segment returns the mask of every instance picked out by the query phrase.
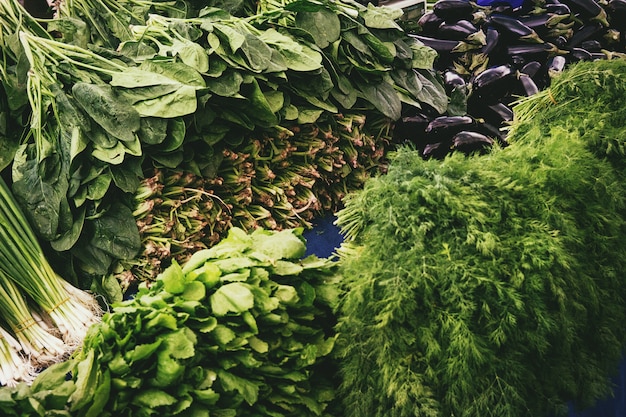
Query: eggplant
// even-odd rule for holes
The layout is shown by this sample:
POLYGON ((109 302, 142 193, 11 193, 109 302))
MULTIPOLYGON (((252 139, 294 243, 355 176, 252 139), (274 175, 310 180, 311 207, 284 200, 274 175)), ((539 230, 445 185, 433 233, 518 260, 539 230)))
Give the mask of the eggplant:
POLYGON ((419 113, 414 115, 403 117, 394 125, 393 134, 393 141, 396 143, 400 143, 407 142, 414 143, 416 139, 425 137, 425 130, 430 121, 430 118, 423 114, 419 113))
POLYGON ((501 34, 507 33, 518 39, 539 43, 543 42, 535 31, 531 28, 527 26, 518 19, 514 17, 505 15, 496 14, 492 14, 489 19, 490 24, 494 25, 499 30, 501 34))
POLYGON ((535 77, 535 76, 539 71, 542 67, 543 65, 541 62, 537 61, 530 61, 521 68, 520 72, 527 75, 531 77, 535 77))
POLYGON ((528 97, 538 93, 539 89, 537 85, 531 77, 525 74, 521 73, 518 76, 518 77, 523 95, 528 97))
POLYGON ((562 15, 573 16, 572 12, 570 8, 570 7, 565 4, 561 3, 549 3, 551 4, 546 4, 544 7, 547 13, 558 14, 562 15))
POLYGON ((421 33, 431 36, 435 35, 438 28, 444 21, 441 17, 437 16, 434 12, 430 11, 424 14, 418 19, 417 23, 420 27, 422 31, 421 33))
POLYGON ((570 48, 577 47, 583 42, 592 38, 601 31, 603 30, 603 25, 598 22, 593 22, 584 25, 575 31, 573 35, 569 40, 566 46, 570 48))
POLYGON ((513 71, 510 65, 505 64, 489 68, 485 70, 476 76, 473 82, 474 89, 480 89, 488 86, 504 78, 512 75, 513 71))
POLYGON ((590 17, 592 20, 600 22, 603 26, 608 27, 609 25, 607 18, 607 13, 597 1, 593 0, 562 0, 575 12, 577 11, 586 15, 590 17))
POLYGON ((547 63, 547 71, 549 76, 553 76, 562 72, 566 65, 567 61, 565 57, 561 55, 557 55, 549 59, 547 63))
POLYGON ((601 42, 596 39, 591 39, 583 42, 582 42, 580 46, 584 49, 593 53, 597 53, 602 51, 602 46, 601 42))
POLYGON ((514 116, 512 108, 510 107, 501 100, 488 103, 474 95, 473 95, 468 98, 467 111, 478 122, 476 123, 482 125, 486 124, 500 127, 505 125, 512 121, 514 116))
POLYGON ((509 63, 488 68, 477 75, 472 82, 472 95, 476 95, 485 104, 493 104, 510 94, 511 90, 515 85, 515 72, 513 68, 509 63))
POLYGON ((462 19, 472 18, 471 17, 475 7, 467 0, 439 0, 432 5, 432 11, 439 17, 447 21, 453 22, 462 19))
POLYGON ((549 28, 554 26, 571 17, 569 14, 559 14, 546 12, 538 15, 524 16, 519 19, 523 24, 537 32, 541 30, 549 28))
POLYGON ((481 53, 488 55, 495 49, 498 44, 499 39, 500 35, 498 30, 491 26, 487 26, 485 30, 486 41, 485 44, 481 50, 481 53))
POLYGON ((626 0, 610 0, 605 8, 609 16, 610 26, 622 30, 626 30, 626 0))
POLYGON ((474 118, 466 115, 467 116, 441 116, 431 120, 425 130, 426 133, 439 133, 444 131, 449 132, 455 131, 457 132, 462 129, 471 126, 475 124, 474 118))
POLYGON ((449 90, 453 90, 459 88, 466 88, 466 81, 460 74, 455 71, 451 70, 446 70, 443 74, 444 84, 449 90))
POLYGON ((419 35, 410 34, 411 37, 419 41, 425 45, 432 48, 438 52, 453 52, 459 47, 460 41, 450 40, 444 40, 436 38, 419 35))
POLYGON ((442 39, 462 41, 479 30, 477 27, 467 20, 462 19, 453 23, 449 23, 445 21, 441 23, 436 32, 437 36, 442 39))
POLYGON ((576 48, 571 48, 568 55, 570 57, 571 61, 588 61, 593 60, 593 56, 590 52, 586 50, 581 48, 575 47, 576 48))
POLYGON ((422 151, 422 155, 424 158, 428 158, 443 159, 450 151, 450 144, 441 142, 436 142, 438 143, 429 144, 424 147, 422 151))
POLYGON ((494 143, 494 140, 487 136, 481 133, 473 131, 462 131, 452 136, 452 150, 460 151, 467 154, 478 152, 483 152, 492 147, 494 143))
POLYGON ((558 51, 556 47, 553 43, 545 42, 547 43, 534 44, 511 45, 507 47, 507 53, 510 55, 530 55, 548 53, 554 53, 558 51))
POLYGON ((610 28, 606 31, 602 37, 605 41, 607 43, 611 45, 612 44, 618 43, 620 42, 621 32, 615 29, 610 28))

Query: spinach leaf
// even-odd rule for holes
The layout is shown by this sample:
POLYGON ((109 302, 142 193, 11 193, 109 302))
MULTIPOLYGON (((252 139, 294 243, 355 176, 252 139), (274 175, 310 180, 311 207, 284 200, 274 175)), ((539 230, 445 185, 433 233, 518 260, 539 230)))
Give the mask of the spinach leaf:
POLYGON ((80 82, 72 86, 72 93, 77 102, 88 115, 106 131, 115 137, 123 141, 132 141, 135 137, 135 133, 140 129, 140 117, 137 111, 129 104, 122 100, 116 95, 111 87, 106 85, 98 85, 80 82))
POLYGON ((318 47, 323 49, 339 39, 341 32, 341 23, 337 14, 328 9, 322 8, 314 12, 300 11, 296 14, 295 22, 296 26, 310 33, 318 47))

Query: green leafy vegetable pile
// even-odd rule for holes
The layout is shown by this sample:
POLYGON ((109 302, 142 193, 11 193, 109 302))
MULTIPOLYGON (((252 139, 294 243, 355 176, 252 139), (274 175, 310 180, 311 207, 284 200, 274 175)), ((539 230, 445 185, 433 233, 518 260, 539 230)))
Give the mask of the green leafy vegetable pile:
MULTIPOLYGON (((302 151, 318 146, 318 135, 296 136, 295 129, 323 127, 334 117, 364 116, 373 127, 369 135, 387 134, 391 121, 400 117, 404 106, 433 108, 441 114, 448 105, 441 79, 432 68, 435 52, 407 35, 395 22, 401 10, 365 6, 352 2, 299 0, 281 3, 261 2, 255 11, 226 2, 219 7, 208 6, 198 9, 194 2, 81 0, 59 1, 55 19, 37 21, 15 0, 0 3, 2 71, 0 145, 14 156, 3 160, 2 169, 11 167, 12 188, 39 236, 65 257, 79 276, 105 277, 118 260, 133 260, 143 249, 132 211, 139 184, 157 169, 185 170, 209 181, 220 181, 220 175, 231 168, 225 155, 249 154, 271 173, 285 168, 282 145, 302 151), (282 141, 274 157, 267 147, 259 155, 252 152, 256 140, 271 143, 275 139, 282 141), (304 139, 312 143, 288 143, 304 139)), ((329 158, 303 159, 301 172, 330 168, 339 188, 351 189, 350 170, 359 180, 378 170, 383 146, 370 152, 363 146, 363 158, 355 158, 353 145, 348 140, 346 150, 338 144, 328 146, 329 158)), ((306 224, 306 216, 299 215, 298 203, 311 201, 310 187, 295 187, 304 193, 293 197, 293 211, 283 200, 270 207, 264 202, 268 193, 258 192, 261 205, 248 217, 257 222, 267 219, 266 228, 275 220, 278 228, 306 224)), ((246 191, 246 173, 236 171, 222 177, 233 192, 246 191)), ((327 183, 317 177, 314 192, 324 193, 327 183)), ((259 190, 273 182, 262 177, 258 169, 259 190)), ((233 205, 233 216, 247 210, 233 205)), ((332 195, 331 207, 339 200, 332 195)))
POLYGON ((626 100, 626 60, 615 60, 576 64, 555 79, 549 89, 521 102, 516 113, 520 116, 510 134, 511 146, 480 156, 453 155, 441 161, 424 161, 416 150, 403 148, 391 159, 388 174, 368 181, 363 191, 350 195, 337 221, 350 240, 341 250, 341 271, 346 292, 340 303, 336 354, 339 359, 343 384, 340 393, 348 416, 485 416, 512 417, 566 413, 568 400, 583 408, 611 392, 610 378, 625 347, 626 200, 624 154, 626 100))
POLYGON ((151 175, 144 179, 134 196, 135 206, 134 214, 142 241, 143 252, 133 259, 119 261, 114 270, 114 274, 124 290, 138 281, 153 280, 172 259, 182 263, 197 250, 212 246, 220 240, 232 225, 248 230, 260 227, 267 229, 278 229, 308 225, 323 212, 336 212, 348 190, 361 188, 376 166, 379 173, 385 162, 385 135, 376 137, 364 131, 365 117, 358 115, 336 115, 312 124, 294 126, 280 135, 255 139, 241 146, 233 148, 224 147, 221 152, 223 158, 215 177, 209 178, 176 169, 155 168, 151 175))
POLYGON ((302 258, 306 248, 299 228, 277 232, 258 229, 250 234, 233 227, 226 238, 212 248, 198 251, 182 266, 174 263, 150 285, 142 285, 134 298, 114 305, 114 312, 105 315, 101 323, 91 328, 80 353, 70 360, 51 367, 39 375, 30 388, 22 384, 16 388, 0 390, 0 409, 4 416, 31 415, 62 415, 85 416, 147 416, 151 415, 184 416, 324 416, 334 397, 335 384, 333 370, 328 358, 334 344, 332 306, 335 297, 334 262, 312 256, 302 258), (65 378, 70 371, 72 379, 65 378))

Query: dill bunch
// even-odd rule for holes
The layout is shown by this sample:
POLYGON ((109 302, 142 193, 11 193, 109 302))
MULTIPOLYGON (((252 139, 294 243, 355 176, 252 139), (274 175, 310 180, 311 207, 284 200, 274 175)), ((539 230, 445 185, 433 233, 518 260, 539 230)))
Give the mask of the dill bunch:
POLYGON ((610 373, 617 368, 625 342, 626 311, 623 272, 626 266, 624 178, 620 155, 626 130, 616 114, 626 114, 623 75, 624 62, 586 63, 568 82, 552 84, 550 97, 547 92, 520 104, 520 116, 511 130, 511 146, 480 157, 453 155, 442 161, 425 161, 415 149, 401 148, 391 157, 388 173, 367 182, 364 189, 348 195, 337 221, 348 240, 339 251, 345 292, 339 307, 337 355, 343 379, 341 392, 347 416, 397 417, 414 416, 514 417, 565 414, 570 400, 580 409, 611 393, 610 373), (598 79, 614 84, 615 88, 601 88, 598 79))

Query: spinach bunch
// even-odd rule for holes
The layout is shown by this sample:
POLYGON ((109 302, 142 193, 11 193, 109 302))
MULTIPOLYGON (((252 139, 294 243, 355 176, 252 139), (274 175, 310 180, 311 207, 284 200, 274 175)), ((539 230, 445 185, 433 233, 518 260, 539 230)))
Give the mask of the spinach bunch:
POLYGON ((341 249, 340 265, 346 292, 339 307, 337 351, 342 377, 341 395, 348 416, 413 416, 417 415, 510 416, 566 414, 568 401, 583 409, 611 392, 610 376, 623 354, 626 313, 624 291, 626 212, 623 163, 623 142, 626 132, 619 115, 624 115, 624 60, 582 64, 567 71, 547 91, 520 103, 520 119, 510 131, 511 145, 482 156, 450 156, 441 161, 425 161, 417 150, 403 148, 391 159, 388 174, 372 180, 346 200, 346 208, 338 213, 338 223, 351 241, 341 249))
POLYGON ((25 387, 1 390, 0 409, 8 416, 34 410, 58 411, 58 415, 91 416, 137 416, 142 415, 219 416, 327 416, 327 408, 334 398, 334 378, 328 357, 334 345, 332 306, 335 296, 333 262, 312 256, 302 259, 306 248, 300 229, 287 229, 278 233, 259 229, 250 234, 233 227, 227 237, 214 247, 196 252, 182 267, 174 263, 150 285, 142 285, 134 298, 116 304, 97 326, 92 326, 80 353, 67 362, 56 365, 43 372, 32 385, 29 402, 23 402, 25 387), (66 372, 71 372, 72 379, 65 381, 66 372))

